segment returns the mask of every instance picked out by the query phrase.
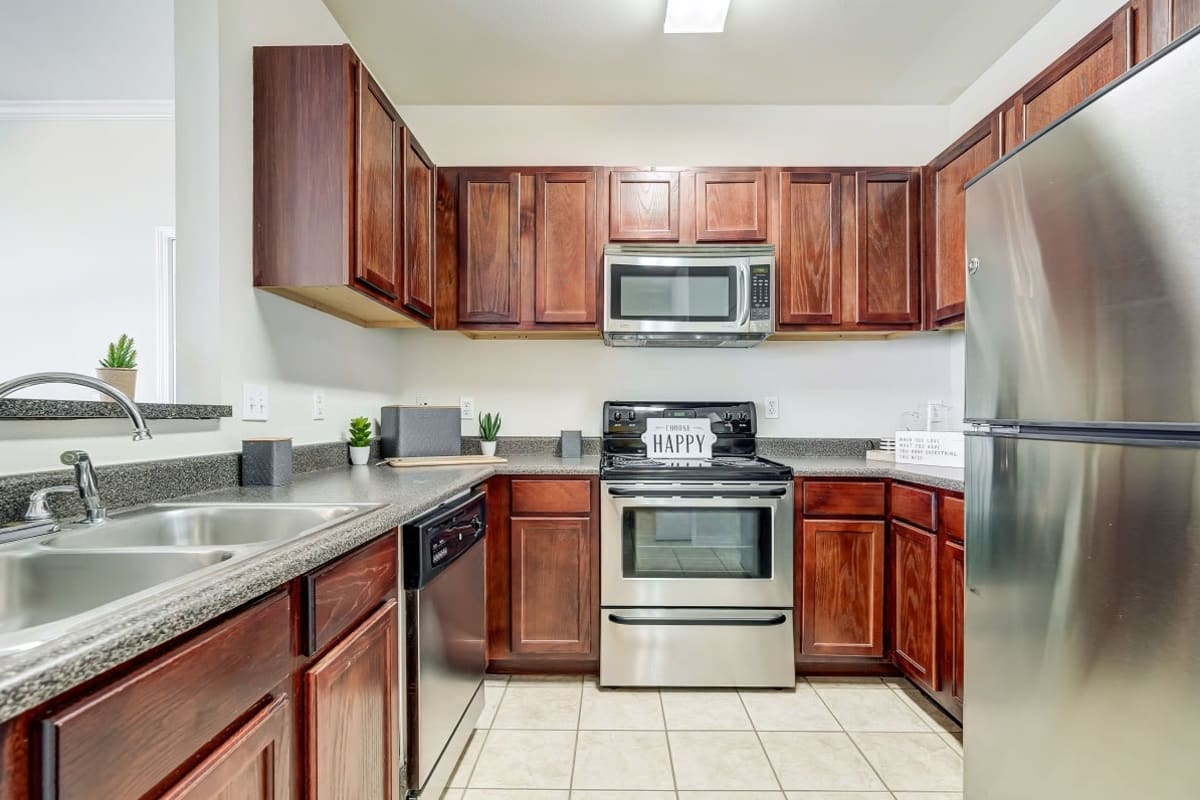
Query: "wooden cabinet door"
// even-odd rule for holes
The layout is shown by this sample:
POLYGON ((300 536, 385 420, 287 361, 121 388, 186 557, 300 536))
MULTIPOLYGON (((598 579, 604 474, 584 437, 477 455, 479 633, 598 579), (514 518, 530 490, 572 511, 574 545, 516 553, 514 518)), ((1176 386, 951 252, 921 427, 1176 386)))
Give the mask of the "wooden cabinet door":
POLYGON ((680 237, 680 173, 675 171, 644 171, 614 170, 610 173, 609 200, 609 240, 614 242, 627 241, 645 241, 678 242, 680 237))
POLYGON ((894 324, 911 326, 920 322, 919 290, 920 270, 920 235, 919 170, 863 170, 856 174, 856 221, 858 242, 856 272, 856 322, 866 324, 894 324))
POLYGON ((568 654, 586 656, 593 654, 595 618, 599 612, 594 603, 594 583, 592 557, 592 531, 589 517, 512 517, 511 522, 511 650, 517 654, 568 654))
POLYGON ((403 306, 412 313, 427 320, 432 320, 434 315, 434 290, 435 286, 433 248, 434 227, 433 216, 434 192, 434 165, 419 143, 406 131, 404 157, 404 208, 405 212, 403 272, 403 306))
POLYGON ((695 173, 695 237, 697 242, 747 241, 764 241, 767 237, 767 208, 766 171, 761 169, 741 171, 699 171, 695 173))
POLYGON ((778 305, 777 322, 782 325, 839 325, 841 321, 841 200, 839 173, 784 170, 780 175, 780 231, 777 268, 778 305))
POLYGON ((464 173, 459 175, 458 208, 459 297, 458 318, 460 323, 518 323, 520 319, 520 175, 516 172, 464 173))
POLYGON ((402 278, 401 273, 403 212, 402 129, 396 112, 377 83, 360 63, 358 70, 358 110, 355 176, 356 245, 354 263, 354 279, 391 299, 399 297, 402 278))
POLYGON ((884 547, 885 543, 884 522, 877 521, 804 520, 802 528, 801 612, 801 652, 807 655, 883 656, 883 640, 884 547))
POLYGON ((964 632, 965 552, 962 544, 948 539, 941 541, 939 595, 940 614, 941 680, 942 688, 949 696, 960 716, 963 702, 964 670, 964 632))
POLYGON ((597 320, 598 274, 599 259, 596 205, 596 175, 594 171, 537 173, 535 183, 535 244, 534 267, 535 301, 535 323, 595 324, 597 320))
POLYGON ((1200 0, 1156 0, 1161 4, 1166 4, 1167 19, 1169 26, 1168 36, 1170 41, 1174 41, 1194 28, 1200 25, 1200 0))
POLYGON ((894 520, 891 524, 892 536, 892 602, 894 655, 897 666, 911 678, 932 691, 936 691, 936 633, 937 623, 936 602, 937 536, 894 520))
POLYGON ((1128 9, 1124 8, 1093 31, 1021 90, 1015 100, 1020 140, 1024 141, 1049 125, 1126 71, 1132 62, 1133 55, 1130 50, 1128 9))
POLYGON ((311 800, 330 800, 334 798, 360 798, 364 800, 398 800, 400 794, 398 625, 397 601, 390 600, 348 635, 305 673, 307 748, 307 797, 311 800))
POLYGON ((292 756, 293 724, 290 701, 284 696, 276 699, 225 741, 195 769, 161 796, 165 800, 289 800, 293 797, 294 763, 292 756))
POLYGON ((928 321, 932 328, 961 321, 964 317, 966 268, 965 183, 1000 158, 1000 115, 992 115, 935 159, 926 172, 926 215, 928 236, 925 265, 928 321))

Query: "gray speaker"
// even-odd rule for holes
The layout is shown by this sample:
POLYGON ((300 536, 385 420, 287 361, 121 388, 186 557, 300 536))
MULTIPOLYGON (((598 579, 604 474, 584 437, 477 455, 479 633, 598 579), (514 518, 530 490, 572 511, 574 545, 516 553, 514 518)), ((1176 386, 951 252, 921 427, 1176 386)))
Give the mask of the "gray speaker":
POLYGON ((381 456, 385 458, 460 455, 462 450, 460 410, 458 406, 403 405, 383 406, 380 413, 381 434, 381 456))

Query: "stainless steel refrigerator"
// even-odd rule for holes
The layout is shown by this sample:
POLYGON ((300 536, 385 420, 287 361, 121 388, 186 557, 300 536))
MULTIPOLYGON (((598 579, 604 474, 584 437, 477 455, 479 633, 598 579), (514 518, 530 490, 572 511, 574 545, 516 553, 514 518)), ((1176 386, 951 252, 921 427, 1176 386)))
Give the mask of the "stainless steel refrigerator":
POLYGON ((1192 37, 1158 56, 976 179, 967 190, 968 266, 966 312, 967 519, 965 657, 965 800, 1194 800, 1200 796, 1200 38, 1192 37))

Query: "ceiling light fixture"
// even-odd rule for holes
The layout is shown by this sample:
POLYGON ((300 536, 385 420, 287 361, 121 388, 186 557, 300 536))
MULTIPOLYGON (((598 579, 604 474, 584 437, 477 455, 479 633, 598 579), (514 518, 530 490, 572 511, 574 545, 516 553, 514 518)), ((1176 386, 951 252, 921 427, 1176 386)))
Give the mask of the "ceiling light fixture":
POLYGON ((720 33, 724 31, 725 22, 731 0, 668 0, 663 28, 664 33, 720 33))

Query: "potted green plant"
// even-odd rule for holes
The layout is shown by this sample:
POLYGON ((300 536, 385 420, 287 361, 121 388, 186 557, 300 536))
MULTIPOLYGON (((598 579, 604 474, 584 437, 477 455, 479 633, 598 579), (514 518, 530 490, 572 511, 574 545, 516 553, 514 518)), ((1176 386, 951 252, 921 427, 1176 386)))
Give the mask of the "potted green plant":
MULTIPOLYGON (((106 356, 100 360, 96 373, 99 379, 113 386, 132 400, 136 389, 137 365, 137 355, 134 339, 123 333, 118 340, 109 343, 106 356)), ((100 400, 113 402, 108 396, 101 393, 100 400)))
POLYGON ((365 465, 369 463, 371 445, 373 434, 373 424, 368 417, 357 417, 351 419, 349 425, 349 448, 351 463, 355 465, 365 465))
POLYGON ((497 437, 501 427, 501 414, 484 413, 480 418, 479 427, 482 453, 486 456, 494 456, 496 452, 497 437))

